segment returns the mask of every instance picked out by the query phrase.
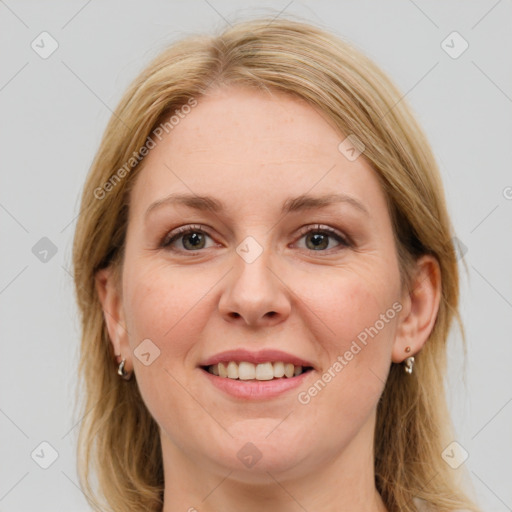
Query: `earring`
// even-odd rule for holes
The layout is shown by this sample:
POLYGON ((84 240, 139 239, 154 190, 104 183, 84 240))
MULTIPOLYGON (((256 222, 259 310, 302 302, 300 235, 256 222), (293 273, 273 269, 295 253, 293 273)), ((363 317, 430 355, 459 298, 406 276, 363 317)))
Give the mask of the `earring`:
POLYGON ((131 372, 126 372, 124 368, 126 359, 122 359, 121 363, 119 364, 118 371, 118 375, 119 375, 124 378, 122 379, 129 380, 131 377, 131 372))
POLYGON ((406 373, 411 374, 412 374, 413 370, 414 363, 415 359, 413 355, 409 357, 404 360, 405 369, 404 367, 406 373))

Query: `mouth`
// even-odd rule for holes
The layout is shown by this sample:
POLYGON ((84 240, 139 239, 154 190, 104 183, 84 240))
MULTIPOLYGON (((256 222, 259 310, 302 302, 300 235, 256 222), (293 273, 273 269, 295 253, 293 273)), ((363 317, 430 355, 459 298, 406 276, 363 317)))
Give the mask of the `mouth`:
POLYGON ((267 381, 287 379, 291 379, 305 373, 312 371, 314 367, 302 365, 296 365, 292 363, 286 363, 282 361, 269 361, 256 364, 248 361, 224 361, 214 364, 200 366, 201 369, 208 373, 217 377, 243 381, 267 381))
POLYGON ((256 352, 245 349, 235 349, 222 352, 207 358, 199 363, 198 368, 207 380, 213 387, 232 398, 245 401, 250 400, 262 401, 290 395, 294 389, 312 379, 317 370, 313 363, 294 354, 275 349, 266 348, 256 352))

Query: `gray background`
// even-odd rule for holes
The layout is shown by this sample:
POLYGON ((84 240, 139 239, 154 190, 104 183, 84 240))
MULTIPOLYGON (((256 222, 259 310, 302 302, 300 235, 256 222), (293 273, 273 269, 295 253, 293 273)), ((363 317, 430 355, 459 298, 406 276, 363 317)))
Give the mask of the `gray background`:
MULTIPOLYGON (((382 66, 405 93, 430 140, 440 166, 457 235, 463 245, 462 312, 467 332, 468 358, 465 370, 458 333, 451 335, 448 395, 460 445, 470 454, 465 464, 473 480, 476 495, 485 511, 512 511, 512 374, 510 370, 512 315, 512 115, 512 5, 510 0, 490 1, 310 1, 236 2, 232 0, 152 1, 0 1, 0 104, 2 108, 0 214, 2 241, 0 273, 1 351, 0 368, 0 511, 84 511, 89 509, 76 482, 75 451, 79 417, 73 415, 79 329, 70 273, 72 240, 81 188, 109 116, 129 82, 168 43, 191 32, 210 31, 248 15, 288 13, 303 17, 349 39, 382 66), (440 44, 455 30, 470 44, 457 59, 448 55, 440 44), (32 41, 42 46, 39 34, 46 30, 60 46, 45 60, 31 48, 32 41), (51 462, 51 451, 42 441, 54 447, 59 456, 47 470, 39 465, 51 462), (46 236, 58 251, 43 253, 49 246, 46 236)), ((462 47, 448 39, 455 52, 462 47)))

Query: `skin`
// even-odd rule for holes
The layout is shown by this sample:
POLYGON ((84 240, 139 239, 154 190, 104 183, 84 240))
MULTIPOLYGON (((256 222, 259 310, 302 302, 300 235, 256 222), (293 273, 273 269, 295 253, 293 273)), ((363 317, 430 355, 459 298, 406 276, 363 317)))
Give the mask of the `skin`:
POLYGON ((363 155, 351 162, 337 149, 343 138, 314 108, 302 101, 274 92, 272 98, 254 90, 234 87, 218 89, 201 101, 147 156, 132 192, 121 284, 116 282, 110 268, 97 273, 97 287, 115 353, 126 359, 126 369, 134 372, 145 403, 160 427, 165 477, 164 512, 187 510, 218 511, 259 511, 268 508, 288 512, 304 510, 366 512, 387 510, 374 486, 373 445, 376 408, 392 362, 398 363, 420 351, 433 327, 440 300, 440 276, 438 262, 427 255, 418 260, 416 276, 411 290, 401 286, 390 217, 377 176, 363 155), (223 394, 208 382, 198 364, 218 352, 243 347, 253 351, 273 347, 310 360, 315 367, 302 386, 279 397, 259 402, 242 401, 223 394), (375 324, 397 301, 402 308, 307 405, 297 401, 298 392, 306 390, 345 352, 364 329, 375 324), (281 215, 282 202, 305 193, 317 196, 335 192, 351 195, 367 209, 367 214, 345 202, 281 215), (180 204, 157 207, 145 218, 148 206, 172 193, 208 194, 223 202, 226 209, 220 212, 194 210, 180 204), (204 240, 194 252, 190 234, 173 241, 172 249, 159 246, 169 232, 189 224, 203 226, 204 240), (260 257, 248 264, 235 250, 250 235, 263 248, 260 257), (133 352, 147 338, 160 349, 160 355, 146 367, 133 352), (261 452, 261 460, 250 468, 241 463, 236 453, 249 441, 261 452), (321 250, 314 247, 315 224, 333 228, 350 240, 348 247, 333 236, 321 237, 321 250), (312 227, 309 236, 299 233, 301 227, 312 227))

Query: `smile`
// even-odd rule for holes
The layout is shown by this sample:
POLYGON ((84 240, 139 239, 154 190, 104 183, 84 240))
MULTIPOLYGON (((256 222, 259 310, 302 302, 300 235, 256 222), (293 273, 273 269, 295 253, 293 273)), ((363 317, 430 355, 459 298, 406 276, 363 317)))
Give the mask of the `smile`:
POLYGON ((221 362, 204 367, 203 368, 211 374, 219 377, 246 381, 250 380, 263 381, 285 378, 291 378, 299 375, 312 369, 311 367, 296 365, 292 363, 285 363, 281 361, 273 362, 265 362, 257 364, 244 361, 238 362, 230 361, 228 362, 221 362))

